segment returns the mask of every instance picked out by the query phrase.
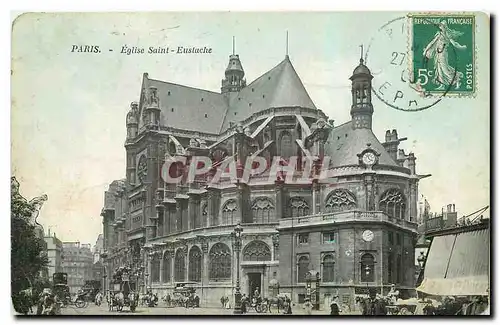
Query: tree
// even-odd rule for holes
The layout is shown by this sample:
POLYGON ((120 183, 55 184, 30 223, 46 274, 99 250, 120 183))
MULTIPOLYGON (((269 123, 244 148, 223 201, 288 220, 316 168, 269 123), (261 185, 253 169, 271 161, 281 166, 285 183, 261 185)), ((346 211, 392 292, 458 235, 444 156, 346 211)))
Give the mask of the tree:
POLYGON ((26 313, 26 308, 28 301, 32 299, 31 294, 22 291, 28 289, 33 289, 33 285, 39 277, 40 271, 47 266, 48 262, 45 242, 43 238, 43 228, 36 221, 37 216, 43 202, 47 200, 46 195, 35 198, 29 202, 19 194, 19 184, 13 176, 11 182, 11 289, 14 308, 17 312, 26 313))

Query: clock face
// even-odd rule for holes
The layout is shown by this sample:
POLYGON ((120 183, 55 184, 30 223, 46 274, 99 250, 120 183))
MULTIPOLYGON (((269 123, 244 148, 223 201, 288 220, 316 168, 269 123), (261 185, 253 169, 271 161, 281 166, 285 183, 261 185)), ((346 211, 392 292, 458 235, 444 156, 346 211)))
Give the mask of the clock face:
POLYGON ((141 157, 138 164, 137 171, 137 175, 141 183, 143 183, 147 175, 147 162, 145 156, 141 156, 141 157))
POLYGON ((362 235, 363 240, 367 242, 371 242, 374 238, 374 233, 370 230, 365 230, 362 235))
POLYGON ((362 160, 365 165, 373 165, 375 163, 376 159, 376 157, 374 153, 370 151, 368 152, 367 152, 363 155, 362 160))

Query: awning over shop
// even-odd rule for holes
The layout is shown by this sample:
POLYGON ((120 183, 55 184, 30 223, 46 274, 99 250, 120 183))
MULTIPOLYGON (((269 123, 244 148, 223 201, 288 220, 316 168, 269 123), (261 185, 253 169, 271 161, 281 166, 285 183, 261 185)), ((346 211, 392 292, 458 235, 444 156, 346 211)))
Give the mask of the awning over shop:
POLYGON ((417 290, 431 295, 444 296, 466 296, 487 295, 487 290, 489 286, 488 277, 486 276, 482 277, 478 276, 479 277, 469 277, 445 279, 435 279, 425 278, 417 290))
POLYGON ((489 287, 489 246, 490 242, 489 233, 489 229, 483 229, 472 231, 445 235, 434 237, 426 261, 424 273, 424 280, 417 289, 418 291, 434 295, 448 295, 453 296, 464 295, 486 295, 489 287))

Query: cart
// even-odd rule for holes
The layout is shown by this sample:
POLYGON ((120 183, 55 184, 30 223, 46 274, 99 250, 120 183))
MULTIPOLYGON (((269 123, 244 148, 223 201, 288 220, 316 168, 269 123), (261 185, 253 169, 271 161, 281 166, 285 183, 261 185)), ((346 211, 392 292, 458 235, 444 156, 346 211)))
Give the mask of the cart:
POLYGON ((399 299, 393 304, 387 305, 386 308, 387 306, 388 315, 414 315, 418 305, 418 300, 415 298, 409 298, 411 299, 403 300, 399 299))
POLYGON ((109 311, 113 311, 115 309, 118 311, 122 311, 124 307, 128 307, 131 312, 135 312, 137 305, 138 307, 139 296, 136 290, 136 282, 129 276, 129 272, 128 268, 122 268, 117 270, 113 276, 113 290, 110 290, 107 296, 107 299, 109 311))

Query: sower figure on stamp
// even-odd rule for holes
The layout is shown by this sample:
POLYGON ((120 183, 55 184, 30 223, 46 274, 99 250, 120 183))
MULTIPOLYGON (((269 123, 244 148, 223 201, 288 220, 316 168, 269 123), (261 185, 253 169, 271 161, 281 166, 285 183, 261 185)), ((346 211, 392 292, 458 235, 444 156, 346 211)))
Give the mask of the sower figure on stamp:
POLYGON ((458 71, 448 63, 448 49, 450 45, 460 50, 466 49, 466 45, 462 45, 455 41, 455 39, 463 35, 463 33, 449 28, 445 20, 443 20, 439 25, 439 30, 429 44, 425 48, 422 55, 427 59, 433 59, 434 67, 434 71, 433 82, 438 86, 437 90, 444 90, 446 85, 447 86, 455 85, 455 89, 459 89, 461 84, 461 80, 464 76, 462 72, 458 71))

